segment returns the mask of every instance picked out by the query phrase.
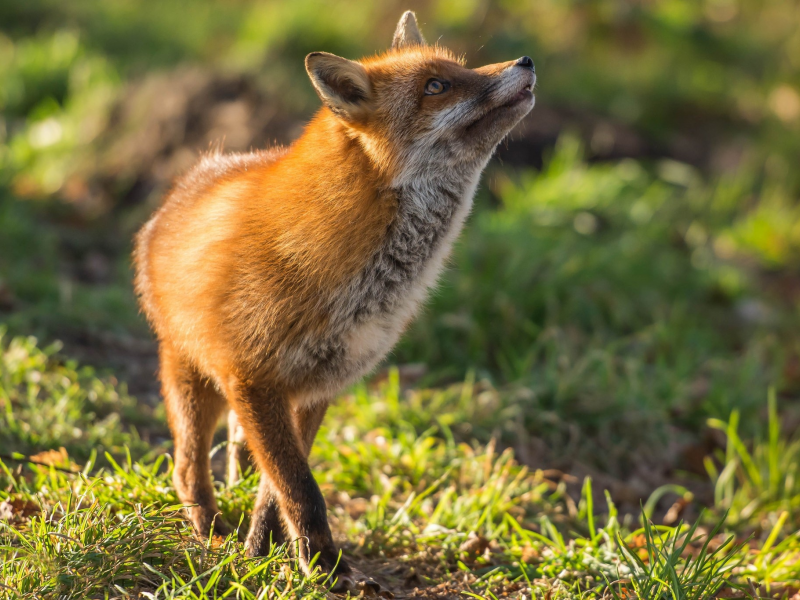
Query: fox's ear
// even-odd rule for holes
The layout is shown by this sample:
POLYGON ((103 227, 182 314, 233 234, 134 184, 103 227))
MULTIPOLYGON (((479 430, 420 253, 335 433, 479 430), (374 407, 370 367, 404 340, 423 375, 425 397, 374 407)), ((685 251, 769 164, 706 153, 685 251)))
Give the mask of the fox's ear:
POLYGON ((406 11, 402 16, 399 21, 395 31, 392 43, 392 49, 398 49, 415 45, 420 46, 425 45, 425 41, 418 27, 417 21, 414 12, 410 11, 406 11))
POLYGON ((363 66, 356 62, 326 52, 315 52, 308 55, 305 60, 306 69, 317 93, 323 102, 327 106, 337 115, 347 120, 357 120, 366 114, 372 86, 366 71, 363 66))

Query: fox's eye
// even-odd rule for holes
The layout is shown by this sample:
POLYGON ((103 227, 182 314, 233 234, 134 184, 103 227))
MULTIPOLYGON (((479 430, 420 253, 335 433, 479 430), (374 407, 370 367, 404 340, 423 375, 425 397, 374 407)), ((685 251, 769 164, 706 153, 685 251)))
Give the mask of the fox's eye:
POLYGON ((437 95, 446 92, 450 87, 450 82, 444 81, 434 78, 432 78, 426 83, 425 88, 425 95, 437 95))

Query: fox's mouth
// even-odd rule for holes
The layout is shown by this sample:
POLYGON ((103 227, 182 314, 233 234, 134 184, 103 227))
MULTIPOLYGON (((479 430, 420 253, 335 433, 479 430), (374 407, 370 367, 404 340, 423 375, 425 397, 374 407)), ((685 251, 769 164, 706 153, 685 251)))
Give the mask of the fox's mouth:
POLYGON ((536 82, 536 76, 534 75, 529 83, 524 84, 517 93, 512 96, 509 100, 498 108, 508 108, 524 100, 531 98, 533 94, 533 90, 536 82))
POLYGON ((512 96, 505 103, 490 109, 471 122, 466 128, 468 130, 474 128, 490 118, 499 112, 510 109, 523 102, 529 100, 533 97, 533 89, 536 81, 534 77, 533 82, 527 83, 523 86, 512 96))
POLYGON ((523 100, 527 99, 531 97, 533 93, 533 83, 525 86, 520 90, 507 102, 499 107, 497 108, 507 108, 512 106, 518 103, 523 100))

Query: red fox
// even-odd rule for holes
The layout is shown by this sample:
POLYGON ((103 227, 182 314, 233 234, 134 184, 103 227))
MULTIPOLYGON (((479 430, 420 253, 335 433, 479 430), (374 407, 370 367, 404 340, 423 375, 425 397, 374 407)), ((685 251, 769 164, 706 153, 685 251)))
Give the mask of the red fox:
POLYGON ((137 236, 134 253, 136 294, 158 338, 162 390, 174 443, 174 486, 198 534, 229 532, 219 515, 210 475, 209 452, 215 426, 226 407, 236 415, 261 479, 245 547, 250 557, 267 554, 271 544, 300 538, 299 561, 305 570, 317 554, 316 565, 336 579, 337 590, 356 590, 377 585, 338 556, 327 520, 325 502, 306 459, 329 402, 345 386, 369 372, 392 348, 436 279, 469 211, 479 177, 498 143, 534 106, 535 65, 529 57, 470 70, 446 49, 425 44, 413 13, 407 11, 399 21, 390 51, 357 62, 319 51, 306 56, 305 67, 323 106, 292 146, 242 154, 211 153, 181 178, 137 236))

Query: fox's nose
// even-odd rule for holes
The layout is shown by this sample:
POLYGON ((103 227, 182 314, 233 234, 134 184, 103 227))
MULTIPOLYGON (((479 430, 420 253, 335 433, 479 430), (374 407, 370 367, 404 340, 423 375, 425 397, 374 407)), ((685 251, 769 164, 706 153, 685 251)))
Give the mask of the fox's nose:
POLYGON ((516 61, 515 66, 518 66, 529 69, 535 73, 535 66, 533 60, 528 56, 523 56, 516 61))

